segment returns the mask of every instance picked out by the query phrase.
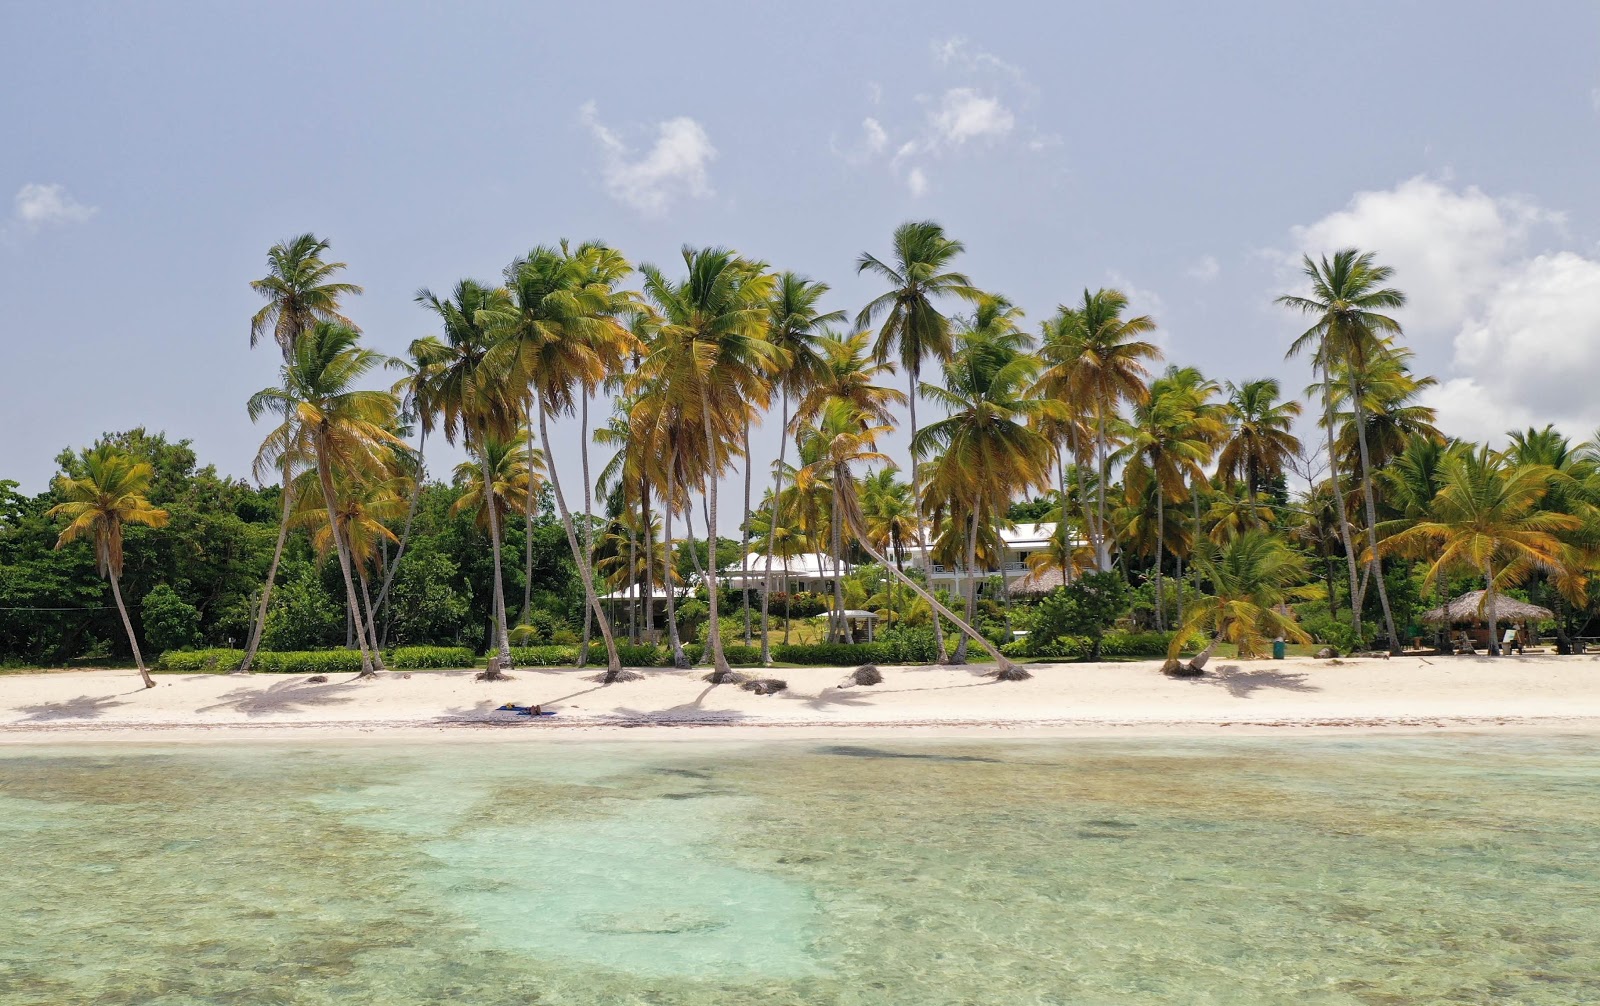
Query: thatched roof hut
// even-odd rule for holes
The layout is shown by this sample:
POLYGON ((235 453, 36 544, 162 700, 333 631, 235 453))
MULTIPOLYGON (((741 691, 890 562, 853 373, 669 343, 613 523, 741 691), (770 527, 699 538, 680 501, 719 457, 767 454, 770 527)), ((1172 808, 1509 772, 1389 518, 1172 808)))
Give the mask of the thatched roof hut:
MULTIPOLYGON (((1423 622, 1433 624, 1475 624, 1488 621, 1488 611, 1485 602, 1486 591, 1478 590, 1463 594, 1441 607, 1427 611, 1420 617, 1423 622)), ((1502 623, 1517 623, 1547 620, 1553 618, 1553 613, 1548 609, 1498 593, 1495 598, 1495 612, 1497 620, 1502 623)))
POLYGON ((1031 571, 1010 584, 1008 590, 1012 596, 1046 595, 1065 584, 1062 568, 1058 564, 1031 571))

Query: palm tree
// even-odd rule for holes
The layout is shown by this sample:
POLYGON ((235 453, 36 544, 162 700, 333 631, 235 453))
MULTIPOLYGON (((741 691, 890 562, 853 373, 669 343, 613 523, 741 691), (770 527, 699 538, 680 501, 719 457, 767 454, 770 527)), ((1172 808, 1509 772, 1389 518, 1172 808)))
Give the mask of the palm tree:
MULTIPOLYGON (((333 471, 336 466, 345 472, 381 469, 381 453, 402 443, 391 431, 398 411, 398 401, 390 391, 357 390, 354 383, 385 362, 382 355, 359 346, 357 331, 334 322, 318 322, 296 341, 283 368, 283 386, 264 389, 251 397, 248 410, 253 421, 270 410, 284 417, 282 443, 295 443, 308 438, 315 451, 317 476, 331 527, 339 527, 333 471), (292 432, 298 426, 304 433, 292 432)), ((373 675, 375 646, 358 616, 361 609, 354 581, 349 545, 342 534, 334 535, 350 612, 356 613, 356 641, 361 654, 363 677, 373 675)))
POLYGON ((305 484, 296 486, 297 509, 290 523, 311 530, 313 546, 323 558, 333 549, 335 540, 342 540, 348 548, 365 611, 351 611, 351 619, 364 620, 369 640, 373 641, 373 657, 376 670, 383 669, 377 626, 378 606, 371 595, 367 569, 379 562, 382 546, 398 540, 387 524, 400 515, 407 479, 402 475, 395 475, 392 461, 374 456, 374 460, 385 466, 381 470, 358 472, 336 471, 334 477, 335 495, 332 509, 338 523, 329 525, 329 510, 314 472, 306 472, 300 477, 305 484))
POLYGON ((706 572, 710 624, 709 643, 713 681, 725 680, 732 673, 723 651, 719 622, 719 588, 715 556, 718 537, 718 482, 727 456, 734 452, 750 409, 767 407, 781 359, 766 335, 776 280, 764 263, 743 259, 727 248, 697 249, 685 246, 682 253, 688 276, 675 283, 654 266, 641 266, 645 292, 661 313, 663 324, 643 363, 642 372, 661 387, 678 411, 699 420, 704 436, 702 492, 705 499, 710 560, 706 572))
MULTIPOLYGON (((778 372, 772 377, 780 396, 779 452, 774 468, 773 498, 781 498, 788 440, 792 434, 789 411, 791 399, 803 398, 820 378, 828 359, 819 343, 827 325, 843 320, 843 311, 821 312, 818 305, 831 288, 827 284, 811 280, 791 271, 778 275, 769 306, 767 337, 774 348, 778 372)), ((760 627, 762 664, 771 665, 769 634, 770 608, 768 598, 772 589, 772 562, 779 522, 773 519, 768 527, 763 576, 763 595, 760 627)), ((746 468, 749 469, 748 423, 745 432, 746 468)), ((748 564, 741 569, 748 583, 748 564)), ((747 545, 740 552, 748 553, 747 545)))
POLYGON ((1289 462, 1299 454, 1302 448, 1300 442, 1290 431, 1293 422, 1303 411, 1298 401, 1280 401, 1281 385, 1276 379, 1264 378, 1238 384, 1227 382, 1228 397, 1227 412, 1230 429, 1217 458, 1218 471, 1227 486, 1241 480, 1245 482, 1247 498, 1254 499, 1263 484, 1281 476, 1289 462))
POLYGON ((835 402, 826 409, 819 423, 821 456, 814 464, 832 468, 833 497, 839 520, 859 542, 864 552, 929 606, 932 611, 942 615, 985 650, 996 662, 995 677, 1006 681, 1024 680, 1032 676, 1025 669, 1009 660, 989 641, 942 603, 931 593, 893 564, 870 541, 851 469, 857 463, 887 462, 888 458, 875 450, 876 440, 889 431, 889 427, 872 425, 869 419, 847 403, 835 402))
MULTIPOLYGON (((1304 255, 1302 268, 1311 285, 1311 296, 1281 295, 1276 302, 1315 317, 1314 324, 1291 344, 1288 357, 1315 346, 1314 365, 1322 370, 1330 469, 1335 491, 1339 494, 1334 412, 1337 399, 1333 390, 1334 373, 1341 368, 1353 380, 1371 357, 1383 351, 1385 336, 1398 336, 1401 326, 1382 311, 1403 307, 1406 298, 1400 290, 1383 286, 1394 274, 1390 267, 1375 265, 1373 254, 1347 248, 1317 262, 1304 255)), ((1398 644, 1377 548, 1377 520, 1362 394, 1352 383, 1352 400, 1361 464, 1359 475, 1366 511, 1368 546, 1391 650, 1397 650, 1398 644)), ((1357 582, 1355 552, 1347 538, 1344 542, 1350 578, 1354 627, 1360 633, 1361 589, 1357 582)))
POLYGON ((1338 433, 1337 444, 1344 464, 1353 469, 1360 463, 1359 442, 1355 410, 1347 408, 1353 390, 1360 393, 1363 424, 1373 471, 1381 473, 1391 460, 1402 453, 1411 440, 1421 438, 1442 442, 1445 438, 1435 425, 1436 410, 1417 401, 1421 393, 1437 385, 1437 379, 1427 376, 1417 377, 1409 371, 1410 350, 1392 346, 1385 339, 1383 347, 1356 367, 1341 366, 1334 387, 1338 433))
MULTIPOLYGON (((332 280, 334 275, 346 268, 345 262, 325 262, 321 256, 329 247, 329 242, 307 233, 269 248, 267 276, 251 282, 251 288, 268 301, 251 319, 250 342, 252 348, 268 332, 279 346, 287 363, 289 351, 300 336, 318 321, 336 322, 355 328, 354 324, 340 313, 342 296, 362 294, 361 286, 332 280)), ((295 474, 291 464, 282 470, 282 494, 279 530, 252 630, 237 673, 249 673, 263 635, 273 587, 286 540, 294 496, 290 488, 295 474)))
POLYGON ((1308 575, 1304 559, 1268 531, 1250 530, 1222 544, 1206 541, 1198 544, 1193 560, 1197 573, 1211 588, 1190 609, 1179 631, 1174 634, 1163 670, 1168 673, 1197 673, 1203 670, 1217 646, 1224 638, 1237 644, 1241 659, 1260 653, 1269 637, 1280 637, 1306 643, 1312 639, 1285 611, 1290 600, 1316 596, 1321 588, 1303 585, 1308 575), (1177 654, 1191 638, 1200 633, 1210 633, 1209 643, 1184 670, 1179 664, 1177 654))
MULTIPOLYGON (((904 571, 904 560, 907 544, 915 538, 918 525, 916 504, 912 497, 910 484, 898 480, 898 469, 891 466, 870 473, 861 480, 859 492, 867 537, 876 548, 893 559, 897 569, 904 571)), ((892 593, 894 582, 891 578, 889 604, 891 613, 899 612, 892 593)))
MULTIPOLYGON (((952 263, 964 250, 964 244, 945 235, 942 226, 932 221, 906 222, 894 231, 892 265, 864 252, 857 260, 857 273, 870 272, 887 282, 891 289, 870 302, 857 316, 856 327, 864 330, 882 318, 873 352, 881 363, 896 356, 907 374, 910 438, 914 442, 919 431, 916 413, 916 398, 921 382, 921 365, 930 356, 941 362, 954 350, 949 320, 937 310, 936 301, 951 297, 975 301, 981 295, 965 274, 951 270, 952 263)), ((933 615, 938 661, 944 662, 947 656, 936 607, 933 615)), ((911 478, 913 498, 920 504, 922 496, 919 476, 914 459, 907 469, 911 478)), ((919 510, 917 546, 925 552, 927 545, 921 521, 927 516, 919 510)))
MULTIPOLYGON (((507 288, 492 307, 480 312, 480 321, 495 335, 498 364, 530 392, 557 507, 584 590, 587 609, 601 632, 608 659, 607 683, 638 677, 623 670, 611 626, 596 594, 592 555, 592 520, 586 520, 583 542, 578 537, 557 466, 549 431, 549 418, 576 413, 581 403, 587 427, 587 400, 607 378, 621 371, 623 361, 640 348, 635 336, 620 320, 631 311, 634 301, 614 288, 631 268, 618 252, 600 243, 583 243, 574 248, 563 242, 559 248, 540 246, 506 268, 507 288)), ((586 428, 580 446, 583 468, 585 511, 590 508, 589 446, 586 428)))
POLYGON ((1017 349, 1016 340, 993 325, 982 325, 960 335, 960 348, 946 369, 944 387, 924 383, 919 392, 946 409, 948 417, 920 430, 912 445, 914 456, 940 455, 932 465, 928 493, 936 498, 956 501, 953 509, 966 519, 967 621, 975 616, 977 552, 980 522, 1003 516, 1014 494, 1048 487, 1054 451, 1051 441, 1036 429, 1038 418, 1064 414, 1064 407, 1056 401, 1031 396, 1038 372, 1037 360, 1017 349))
MULTIPOLYGON (((444 337, 429 336, 413 341, 409 352, 419 371, 415 380, 424 401, 437 410, 446 442, 453 444, 460 438, 469 455, 478 458, 480 475, 487 476, 493 468, 482 463, 488 443, 507 441, 520 428, 520 396, 510 392, 504 372, 489 359, 495 342, 482 317, 501 302, 503 294, 479 282, 464 278, 456 284, 452 297, 440 298, 427 289, 418 290, 414 301, 438 317, 444 337)), ((513 666, 503 584, 501 513, 495 507, 487 510, 492 561, 491 615, 494 625, 492 647, 497 656, 486 673, 486 680, 500 680, 500 672, 513 666)))
POLYGON ((1516 465, 1484 448, 1451 456, 1445 463, 1443 484, 1433 501, 1430 516, 1384 539, 1378 547, 1383 554, 1398 553, 1431 559, 1423 581, 1424 590, 1431 589, 1441 574, 1456 571, 1481 574, 1485 585, 1483 610, 1488 618, 1490 654, 1498 654, 1496 595, 1506 587, 1519 583, 1538 570, 1569 574, 1561 533, 1579 529, 1584 521, 1573 515, 1540 509, 1557 471, 1544 464, 1516 465))
POLYGON ((1057 341, 1078 350, 1078 356, 1055 364, 1041 376, 1041 384, 1070 397, 1081 398, 1089 402, 1097 457, 1098 496, 1096 521, 1091 522, 1097 570, 1110 569, 1109 536, 1106 532, 1110 453, 1112 425, 1121 403, 1142 404, 1148 396, 1146 361, 1159 361, 1163 355, 1156 345, 1141 338, 1155 331, 1156 323, 1147 315, 1123 318, 1129 299, 1120 291, 1103 288, 1091 294, 1085 289, 1080 307, 1059 306, 1056 327, 1063 330, 1057 341))
POLYGON ((64 518, 68 521, 55 544, 58 549, 85 535, 92 541, 98 574, 108 580, 140 674, 146 688, 156 687, 147 669, 119 586, 123 565, 123 531, 126 524, 138 524, 158 528, 167 524, 168 511, 153 507, 146 497, 154 472, 152 464, 139 461, 108 444, 82 453, 83 474, 77 477, 62 475, 56 481, 56 490, 64 500, 47 511, 47 516, 64 518))

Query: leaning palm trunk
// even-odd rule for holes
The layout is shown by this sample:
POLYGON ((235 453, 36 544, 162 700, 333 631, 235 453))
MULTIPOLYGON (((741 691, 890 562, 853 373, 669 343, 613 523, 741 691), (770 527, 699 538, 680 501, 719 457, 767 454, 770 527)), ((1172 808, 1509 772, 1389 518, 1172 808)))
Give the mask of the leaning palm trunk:
MULTIPOLYGON (((771 666, 769 633, 770 617, 770 597, 772 590, 772 563, 780 507, 789 420, 788 396, 786 386, 781 392, 780 448, 774 477, 775 481, 769 523, 769 531, 764 559, 764 578, 761 621, 761 661, 764 666, 771 666)), ((786 609, 785 644, 788 639, 788 613, 786 609)))
MULTIPOLYGON (((930 552, 927 544, 919 474, 914 450, 910 457, 910 478, 914 505, 916 509, 917 544, 931 578, 930 552)), ((909 370, 909 385, 908 403, 911 443, 915 442, 918 431, 918 425, 915 405, 920 377, 920 365, 913 365, 909 370)), ((933 604, 930 613, 936 649, 935 663, 940 664, 948 663, 949 655, 940 619, 941 605, 933 604)))
POLYGON ((1382 564, 1377 545, 1375 499, 1372 484, 1370 457, 1365 427, 1364 411, 1358 394, 1359 390, 1352 379, 1352 398, 1362 470, 1361 477, 1367 523, 1367 532, 1371 566, 1375 579, 1390 650, 1394 653, 1399 653, 1399 645, 1385 583, 1382 573, 1382 564))
POLYGON ((114 599, 130 643, 138 671, 146 688, 155 688, 156 684, 146 668, 133 626, 120 590, 119 578, 115 573, 109 572, 110 566, 108 562, 106 565, 114 599))
POLYGON ((715 465, 718 444, 715 439, 708 402, 703 402, 701 408, 707 455, 707 467, 705 479, 706 528, 708 551, 705 576, 707 585, 710 628, 707 645, 713 667, 711 679, 718 683, 732 673, 724 653, 720 629, 719 586, 716 565, 718 502, 718 480, 715 465))
POLYGON ((285 462, 282 492, 283 504, 278 533, 272 558, 263 588, 257 616, 247 647, 246 653, 236 673, 249 674, 264 634, 265 624, 269 611, 271 594, 288 533, 288 523, 292 506, 292 483, 289 466, 285 462))
POLYGON ((547 412, 540 392, 537 396, 537 410, 539 415, 540 435, 546 447, 546 464, 561 520, 578 569, 588 608, 593 612, 606 648, 608 665, 604 682, 611 683, 636 676, 624 673, 609 622, 599 604, 590 565, 581 548, 565 498, 554 457, 551 452, 552 443, 548 431, 547 412))
POLYGON ((832 546, 834 553, 833 562, 834 570, 833 585, 834 607, 830 637, 833 641, 841 643, 847 642, 847 624, 845 614, 845 600, 841 572, 841 557, 843 553, 843 535, 837 515, 838 508, 836 505, 834 519, 830 519, 832 546))
POLYGON ((524 555, 523 604, 518 620, 519 624, 525 624, 531 615, 532 585, 532 578, 534 555, 534 538, 533 533, 535 501, 531 483, 532 477, 532 464, 536 449, 530 405, 527 428, 530 489, 525 500, 524 511, 524 555))
MULTIPOLYGON (((653 638, 654 624, 653 596, 655 551, 650 506, 650 488, 647 476, 641 473, 640 486, 641 511, 643 520, 645 557, 644 568, 643 598, 644 638, 653 638)), ((666 581, 670 591, 670 575, 666 581)))
POLYGON ((491 474, 486 459, 480 459, 482 474, 484 499, 488 517, 491 542, 493 577, 492 583, 495 642, 498 658, 497 664, 491 664, 484 680, 500 680, 499 671, 513 667, 504 601, 499 505, 494 493, 491 474))
POLYGON ((395 557, 392 563, 388 563, 376 602, 380 617, 385 623, 383 642, 387 643, 389 619, 382 616, 394 580, 401 560, 407 549, 425 480, 425 467, 422 460, 425 447, 426 429, 419 432, 418 459, 418 467, 405 521, 402 530, 395 557))
MULTIPOLYGON (((863 549, 875 562, 889 570, 890 574, 930 606, 931 610, 950 620, 958 629, 976 642, 998 664, 993 676, 1006 681, 1025 680, 1032 676, 1028 671, 1006 658, 992 643, 896 566, 890 564, 880 551, 870 543, 853 491, 847 490, 841 497, 846 509, 845 519, 852 532, 860 542, 863 549)), ((849 486, 849 476, 843 465, 835 465, 835 486, 849 486)))
POLYGON ((1096 567, 1098 572, 1104 572, 1110 568, 1110 550, 1107 532, 1106 497, 1106 487, 1109 480, 1108 463, 1108 438, 1105 414, 1110 402, 1103 400, 1098 411, 1097 428, 1097 509, 1095 541, 1096 567))
POLYGON ((1325 420, 1329 458, 1329 470, 1339 532, 1347 563, 1350 588, 1354 634, 1358 639, 1361 634, 1361 618, 1362 598, 1358 583, 1357 565, 1345 511, 1345 502, 1340 484, 1335 442, 1331 368, 1324 363, 1324 382, 1325 420))
POLYGON ((351 619, 361 661, 360 677, 369 677, 376 674, 365 631, 360 618, 360 605, 355 587, 347 545, 341 532, 335 505, 335 496, 329 460, 326 433, 318 436, 318 473, 329 524, 329 532, 334 544, 346 590, 347 614, 351 619))

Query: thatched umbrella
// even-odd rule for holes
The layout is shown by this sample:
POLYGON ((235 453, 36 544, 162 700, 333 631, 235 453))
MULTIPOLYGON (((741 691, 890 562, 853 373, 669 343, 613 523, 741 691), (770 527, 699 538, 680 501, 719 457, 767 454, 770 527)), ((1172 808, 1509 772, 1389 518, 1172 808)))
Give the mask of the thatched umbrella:
POLYGON ((1026 595, 1045 595, 1064 585, 1066 582, 1060 565, 1051 565, 1030 572, 1009 585, 1008 589, 1011 596, 1026 595))
MULTIPOLYGON (((1486 591, 1478 590, 1463 594, 1441 607, 1429 610, 1421 616, 1422 621, 1432 624, 1474 624, 1486 621, 1488 617, 1487 606, 1484 602, 1486 591)), ((1553 613, 1548 609, 1500 594, 1495 597, 1495 615, 1497 620, 1512 623, 1539 621, 1553 619, 1553 613)))

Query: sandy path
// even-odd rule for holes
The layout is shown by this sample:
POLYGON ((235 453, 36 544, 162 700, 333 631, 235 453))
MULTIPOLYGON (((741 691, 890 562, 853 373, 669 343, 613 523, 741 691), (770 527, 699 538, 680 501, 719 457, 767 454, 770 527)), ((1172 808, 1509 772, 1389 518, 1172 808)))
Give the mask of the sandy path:
POLYGON ((729 737, 779 732, 867 732, 956 733, 1253 732, 1298 729, 1531 728, 1600 731, 1600 657, 1536 655, 1521 657, 1396 658, 1391 660, 1221 662, 1216 674, 1195 680, 1170 680, 1156 672, 1157 662, 1034 666, 1034 680, 1007 684, 981 677, 981 668, 886 668, 881 686, 843 686, 846 670, 835 668, 778 669, 770 673, 789 682, 788 692, 762 697, 731 686, 710 687, 694 672, 650 671, 644 681, 602 686, 588 670, 518 670, 510 683, 478 683, 470 671, 391 674, 365 682, 341 674, 325 684, 308 683, 305 675, 157 675, 158 688, 145 691, 128 671, 89 671, 0 676, 0 743, 159 737, 363 736, 390 732, 553 736, 682 735, 686 726, 729 737), (505 701, 542 704, 560 715, 537 722, 491 710, 505 701))

